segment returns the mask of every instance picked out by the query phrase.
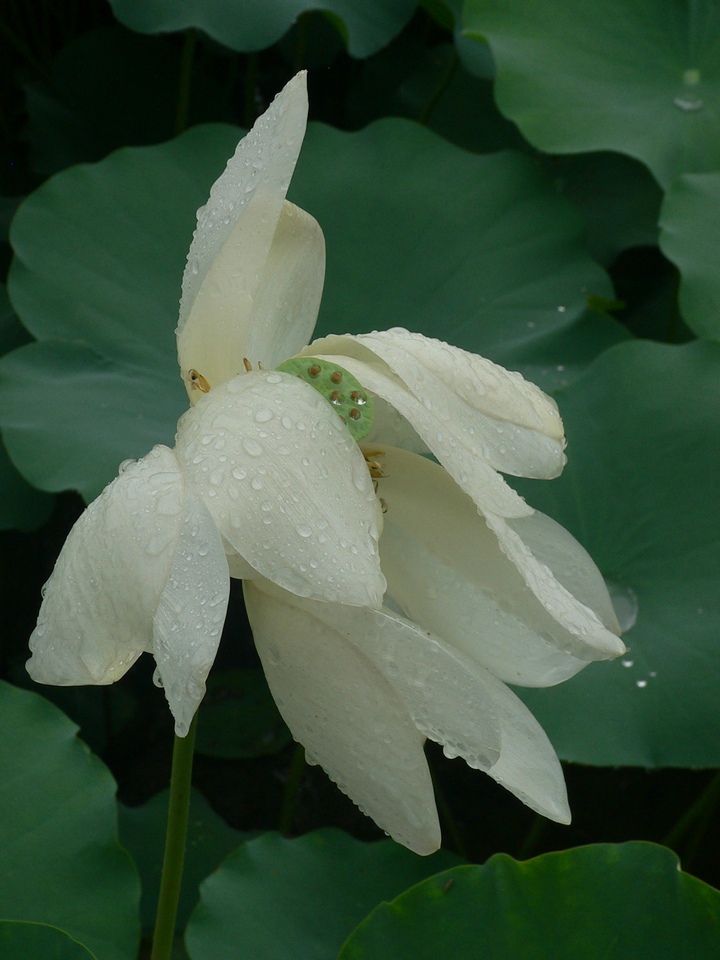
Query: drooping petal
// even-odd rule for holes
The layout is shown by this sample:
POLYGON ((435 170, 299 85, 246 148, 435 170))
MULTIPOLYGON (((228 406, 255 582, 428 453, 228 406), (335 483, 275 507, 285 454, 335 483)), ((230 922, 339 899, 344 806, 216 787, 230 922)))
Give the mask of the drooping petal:
MULTIPOLYGON (((472 498, 480 510, 508 517, 526 516, 532 514, 532 508, 508 485, 500 474, 484 459, 476 444, 468 442, 468 432, 458 428, 457 424, 440 419, 409 391, 399 378, 367 349, 349 337, 331 337, 310 345, 301 353, 341 363, 367 389, 385 400, 409 422, 421 439, 458 483, 472 498), (336 349, 332 354, 322 351, 336 349)), ((377 429, 373 434, 381 443, 384 438, 377 429)))
POLYGON ((259 573, 297 595, 353 604, 379 606, 386 586, 380 570, 377 543, 382 518, 362 453, 329 403, 312 387, 285 373, 257 371, 231 380, 208 394, 182 418, 178 426, 177 453, 209 509, 223 537, 259 573))
POLYGON ((495 469, 518 476, 548 478, 559 475, 565 463, 563 425, 554 401, 517 372, 509 371, 487 359, 437 340, 399 328, 359 336, 356 340, 383 360, 417 398, 426 403, 439 419, 457 423, 458 431, 467 434, 467 442, 477 445, 483 456, 495 469))
POLYGON ((216 656, 226 614, 230 589, 228 564, 220 535, 209 512, 198 496, 190 494, 186 497, 177 545, 166 584, 160 596, 153 621, 152 649, 157 665, 157 671, 175 721, 175 731, 178 736, 186 736, 193 717, 205 693, 205 682, 216 656))
POLYGON ((285 87, 243 140, 212 189, 207 205, 200 209, 184 275, 178 327, 178 357, 192 403, 202 394, 190 384, 190 370, 196 371, 213 388, 242 372, 244 356, 272 367, 306 343, 315 323, 323 285, 325 256, 323 235, 315 219, 284 200, 304 137, 307 115, 306 74, 300 73, 285 87))
MULTIPOLYGON (((506 370, 490 361, 436 340, 399 329, 353 337, 329 337, 313 343, 304 352, 314 354, 342 354, 363 361, 371 367, 373 379, 383 374, 391 387, 404 386, 415 404, 404 398, 402 413, 407 417, 437 456, 445 445, 463 447, 496 470, 520 476, 549 478, 559 475, 565 463, 563 426, 554 401, 518 374, 506 370)), ((395 398, 403 399, 396 389, 389 395, 380 388, 378 393, 395 405, 395 398)), ((367 388, 375 390, 367 380, 359 377, 367 388)))
MULTIPOLYGON (((575 598, 595 612, 604 626, 614 635, 619 636, 621 631, 608 589, 600 572, 586 551, 568 531, 547 515, 535 510, 532 516, 509 520, 508 525, 523 541, 532 555, 550 569, 555 577, 575 598)), ((617 653, 625 652, 618 644, 617 653)))
POLYGON ((442 745, 448 757, 461 756, 471 767, 487 772, 499 759, 501 746, 500 728, 496 718, 498 699, 515 699, 510 690, 483 667, 451 649, 440 640, 405 618, 388 611, 301 600, 297 606, 341 635, 378 668, 408 708, 417 727, 423 735, 442 745))
MULTIPOLYGON (((612 630, 620 630, 611 608, 604 604, 604 612, 613 629, 608 629, 596 612, 578 599, 568 590, 545 562, 537 557, 523 538, 521 524, 516 528, 505 519, 488 514, 485 518, 489 527, 496 534, 501 549, 516 567, 525 582, 555 621, 576 637, 580 638, 607 658, 617 657, 625 652, 625 646, 612 630)), ((559 537, 547 551, 548 557, 562 553, 562 545, 559 537)), ((571 560, 563 569, 566 573, 571 566, 571 560)), ((585 579, 583 574, 577 580, 585 579)))
POLYGON ((617 656, 625 648, 615 635, 617 627, 603 578, 586 552, 568 532, 543 514, 508 522, 520 529, 526 528, 535 535, 531 545, 543 549, 542 557, 559 573, 573 571, 565 586, 578 592, 573 596, 558 583, 546 566, 545 577, 589 618, 594 616, 594 628, 586 633, 571 630, 569 623, 559 622, 544 604, 545 592, 551 588, 543 581, 539 597, 503 551, 497 537, 476 510, 474 504, 441 467, 417 455, 388 447, 374 453, 386 476, 379 481, 379 493, 387 505, 380 555, 390 594, 410 618, 492 671, 505 682, 530 686, 549 686, 571 677, 591 661, 617 656))
POLYGON ((423 739, 400 697, 375 666, 343 636, 296 603, 296 597, 265 593, 260 583, 244 582, 246 604, 258 651, 275 701, 295 738, 305 746, 310 762, 319 763, 344 793, 398 842, 423 855, 431 853, 440 846, 440 833, 430 776, 423 750, 423 739))
POLYGON ((491 673, 416 624, 389 611, 378 611, 299 600, 299 605, 356 646, 382 673, 400 695, 422 733, 442 745, 447 756, 460 756, 471 766, 487 773, 532 809, 560 823, 569 823, 571 818, 561 765, 544 731, 519 698, 491 673), (489 763, 498 749, 497 759, 489 763))
POLYGON ((571 822, 571 816, 562 768, 553 747, 543 729, 523 703, 513 695, 513 701, 497 700, 497 719, 501 730, 502 746, 499 761, 487 772, 491 777, 521 800, 527 806, 546 817, 560 823, 567 824, 571 822))
POLYGON ((57 684, 109 684, 122 677, 143 651, 151 649, 153 617, 174 560, 183 513, 184 486, 179 464, 170 449, 158 445, 145 458, 128 466, 83 513, 68 536, 46 587, 37 626, 30 639, 32 657, 26 667, 37 682, 57 684))

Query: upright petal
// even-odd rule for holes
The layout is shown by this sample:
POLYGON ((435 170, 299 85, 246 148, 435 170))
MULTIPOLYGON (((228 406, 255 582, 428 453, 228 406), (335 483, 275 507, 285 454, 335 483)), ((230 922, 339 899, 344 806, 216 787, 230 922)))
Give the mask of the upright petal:
POLYGON ((30 639, 32 656, 26 667, 37 682, 57 684, 109 684, 120 678, 152 644, 154 616, 174 560, 183 512, 184 487, 179 464, 170 449, 158 445, 144 458, 128 466, 83 513, 68 536, 45 590, 37 626, 30 639))
POLYGON ((382 518, 364 457, 330 404, 313 388, 287 373, 253 372, 217 387, 183 417, 178 425, 177 452, 196 488, 200 491, 223 537, 257 572, 297 595, 353 604, 379 606, 386 586, 380 570, 377 543, 382 518))
POLYGON ((441 467, 421 457, 393 448, 384 448, 374 453, 386 476, 379 481, 379 492, 386 504, 381 559, 390 594, 409 617, 482 664, 507 683, 545 687, 566 680, 592 661, 617 656, 624 648, 613 631, 617 631, 610 599, 600 574, 589 556, 571 535, 551 519, 538 514, 507 522, 534 535, 530 544, 560 577, 567 575, 564 589, 546 566, 546 578, 554 582, 586 616, 595 616, 595 629, 584 634, 557 620, 544 604, 545 582, 539 597, 512 560, 504 553, 497 536, 478 514, 472 501, 441 467))
POLYGON ((244 582, 247 607, 257 647, 273 696, 294 737, 305 746, 309 762, 319 763, 344 793, 398 842, 423 855, 434 852, 440 846, 440 834, 431 781, 423 750, 423 738, 401 698, 380 672, 351 642, 298 604, 293 596, 265 593, 260 583, 244 582))
POLYGON ((193 717, 205 693, 205 682, 216 656, 226 615, 230 589, 228 565, 221 537, 204 503, 193 493, 186 497, 175 551, 169 573, 154 615, 152 649, 157 665, 157 675, 163 687, 175 722, 175 731, 178 736, 186 736, 193 717))
POLYGON ((179 361, 192 403, 199 399, 200 391, 192 388, 189 373, 196 370, 212 388, 242 372, 244 356, 273 366, 307 342, 316 319, 324 277, 324 243, 321 230, 314 219, 285 200, 305 132, 307 113, 306 77, 303 72, 290 81, 242 141, 211 191, 207 205, 198 211, 198 223, 189 252, 184 277, 177 334, 179 361))

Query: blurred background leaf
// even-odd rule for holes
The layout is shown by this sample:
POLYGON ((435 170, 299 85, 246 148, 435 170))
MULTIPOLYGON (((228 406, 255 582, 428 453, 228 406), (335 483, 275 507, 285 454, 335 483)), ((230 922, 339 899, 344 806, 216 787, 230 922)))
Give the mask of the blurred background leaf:
POLYGON ((132 0, 110 0, 115 16, 127 26, 142 33, 156 33, 198 28, 220 43, 235 50, 246 52, 260 50, 278 41, 305 11, 321 8, 335 25, 347 44, 350 53, 356 57, 366 57, 385 45, 407 22, 415 9, 415 0, 364 0, 361 9, 351 0, 299 0, 247 0, 239 4, 231 0, 162 0, 153 4, 138 4, 132 0))
POLYGON ((666 195, 660 220, 661 232, 660 243, 664 253, 680 270, 682 278, 679 294, 680 307, 685 320, 698 336, 720 340, 720 272, 718 268, 718 226, 720 222, 720 172, 684 175, 675 182, 666 195))

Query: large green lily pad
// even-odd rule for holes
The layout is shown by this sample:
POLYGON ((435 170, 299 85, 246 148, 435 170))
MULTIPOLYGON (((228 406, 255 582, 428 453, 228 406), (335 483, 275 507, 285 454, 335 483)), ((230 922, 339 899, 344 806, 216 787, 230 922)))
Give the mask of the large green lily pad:
MULTIPOLYGON (((551 387, 575 376, 602 350, 628 335, 613 320, 587 309, 588 297, 613 295, 606 273, 586 254, 581 221, 529 158, 508 152, 483 157, 464 152, 413 122, 386 119, 350 135, 318 124, 310 127, 290 196, 320 220, 328 245, 328 276, 317 332, 358 332, 401 325, 488 355, 551 387)), ((72 168, 51 179, 22 205, 13 224, 12 239, 16 255, 8 283, 14 309, 38 341, 0 359, 0 427, 13 460, 32 484, 46 490, 77 489, 89 500, 114 476, 121 460, 142 455, 155 443, 172 443, 175 423, 187 403, 175 357, 174 331, 181 277, 197 211, 242 132, 229 126, 197 127, 163 146, 121 150, 95 165, 72 168)))
POLYGON ((141 33, 156 33, 198 28, 223 45, 244 52, 260 50, 272 45, 287 31, 304 12, 320 9, 326 12, 346 41, 350 54, 356 57, 367 57, 389 42, 409 20, 416 6, 416 0, 366 0, 360 5, 351 0, 245 0, 239 3, 235 0, 156 0, 152 3, 138 3, 134 0, 109 0, 119 22, 141 33))
POLYGON ((118 845, 114 781, 104 765, 75 737, 77 728, 62 713, 38 695, 0 682, 0 874, 0 917, 57 927, 90 950, 98 960, 135 960, 139 938, 138 906, 139 888, 137 874, 127 853, 118 845))
POLYGON ((325 960, 336 955, 346 937, 371 909, 430 875, 457 863, 456 856, 442 851, 423 859, 389 840, 366 844, 334 829, 324 829, 290 841, 273 832, 241 845, 201 887, 201 902, 192 917, 186 933, 186 945, 191 960, 224 960, 235 952, 248 960, 325 960))
POLYGON ((682 172, 704 172, 720 168, 720 8, 713 2, 668 2, 664 0, 603 0, 575 0, 570 4, 561 0, 467 0, 465 7, 465 33, 487 39, 497 65, 496 97, 501 111, 516 122, 529 141, 544 151, 562 153, 613 149, 644 161, 663 188, 682 172))
POLYGON ((479 157, 450 145, 414 122, 385 118, 350 136, 319 124, 310 131, 289 195, 318 219, 325 231, 328 251, 327 282, 316 333, 358 332, 402 326, 483 354, 522 371, 549 388, 572 376, 600 351, 626 336, 612 320, 588 313, 587 300, 590 295, 613 295, 607 276, 586 252, 581 218, 554 191, 549 181, 529 158, 509 151, 479 157))
POLYGON ((718 268, 718 249, 720 245, 720 172, 701 174, 686 174, 676 181, 666 195, 662 210, 660 245, 666 256, 676 264, 681 271, 680 304, 684 319, 699 336, 720 340, 720 272, 718 268))
POLYGON ((388 904, 380 904, 351 936, 340 953, 339 960, 437 960, 440 956, 461 960, 653 960, 660 957, 688 960, 716 960, 720 930, 720 892, 681 871, 672 851, 643 842, 618 845, 596 845, 546 855, 519 863, 500 853, 481 866, 461 866, 423 882, 388 904))
POLYGON ((627 655, 615 661, 591 665, 574 678, 552 689, 518 691, 543 725, 562 758, 591 764, 696 767, 720 765, 720 610, 718 603, 720 560, 720 345, 705 342, 674 347, 641 341, 620 345, 597 360, 584 377, 556 395, 566 426, 569 462, 562 476, 552 482, 526 481, 520 485, 529 502, 558 519, 585 545, 608 581, 626 631, 627 655))

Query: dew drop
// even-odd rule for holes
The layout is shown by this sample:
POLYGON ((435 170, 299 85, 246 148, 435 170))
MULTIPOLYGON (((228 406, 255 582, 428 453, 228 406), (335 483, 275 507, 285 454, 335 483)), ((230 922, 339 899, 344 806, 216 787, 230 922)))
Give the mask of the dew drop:
POLYGON ((638 601, 635 592, 629 587, 621 585, 611 580, 607 580, 606 584, 622 632, 626 633, 636 624, 638 613, 638 601))
POLYGON ((263 447, 258 442, 251 438, 246 437, 242 441, 242 446, 246 453, 251 456, 258 457, 263 455, 263 447))
POLYGON ((673 100, 674 105, 683 112, 696 112, 702 109, 704 105, 704 100, 696 97, 680 96, 676 96, 673 100))

